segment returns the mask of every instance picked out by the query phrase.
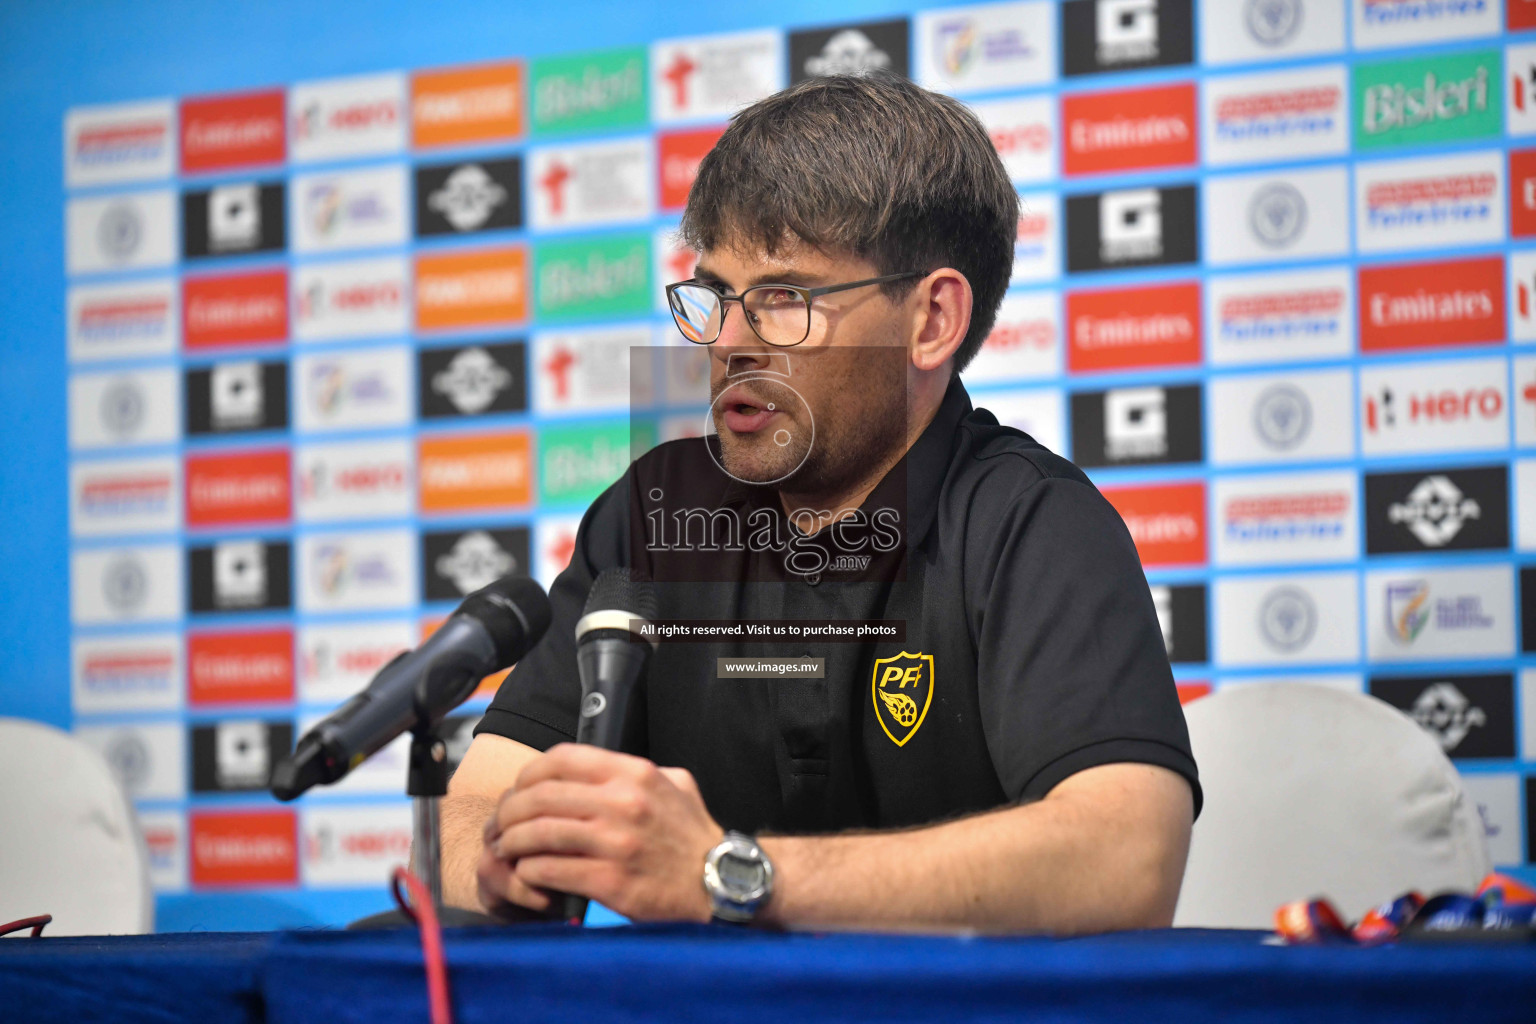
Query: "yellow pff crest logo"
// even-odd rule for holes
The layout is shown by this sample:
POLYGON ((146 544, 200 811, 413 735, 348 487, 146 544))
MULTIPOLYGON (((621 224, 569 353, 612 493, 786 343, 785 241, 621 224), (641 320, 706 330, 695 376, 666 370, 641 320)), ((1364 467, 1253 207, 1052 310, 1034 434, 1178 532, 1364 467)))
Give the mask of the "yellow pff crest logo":
POLYGON ((904 745, 920 728, 932 700, 934 684, 934 657, 930 655, 903 652, 897 655, 875 660, 872 678, 872 697, 877 720, 889 738, 898 746, 904 745))

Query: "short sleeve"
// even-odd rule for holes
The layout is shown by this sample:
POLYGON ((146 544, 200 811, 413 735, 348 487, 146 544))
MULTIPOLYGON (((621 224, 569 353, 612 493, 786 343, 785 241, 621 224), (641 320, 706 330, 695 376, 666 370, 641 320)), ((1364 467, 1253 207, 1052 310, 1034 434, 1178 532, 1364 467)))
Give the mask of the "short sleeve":
POLYGON ((1197 815, 1203 798, 1185 724, 1151 595, 1129 532, 1111 504, 1084 478, 1036 477, 1007 501, 993 523, 971 523, 967 546, 969 615, 976 631, 979 696, 989 751, 1003 789, 1015 800, 1039 799, 1070 775, 1095 766, 1119 762, 1148 763, 1171 769, 1190 783, 1197 815))
POLYGON ((514 668, 501 685, 475 730, 475 734, 490 733, 510 738, 541 751, 575 738, 581 686, 576 658, 574 632, 595 578, 602 572, 622 564, 626 526, 625 507, 628 492, 626 476, 614 484, 589 507, 578 528, 570 564, 550 586, 551 623, 543 638, 514 668))

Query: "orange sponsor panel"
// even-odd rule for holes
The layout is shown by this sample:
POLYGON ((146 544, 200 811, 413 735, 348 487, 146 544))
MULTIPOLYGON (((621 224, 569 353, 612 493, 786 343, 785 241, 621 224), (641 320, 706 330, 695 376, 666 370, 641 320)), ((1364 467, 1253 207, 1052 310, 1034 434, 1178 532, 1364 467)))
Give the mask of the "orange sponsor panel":
POLYGON ((294 698, 294 640, 290 629, 228 633, 192 633, 187 637, 188 703, 195 705, 265 702, 291 702, 294 698))
POLYGON ((412 144, 416 147, 441 147, 510 139, 524 133, 524 72, 521 62, 509 62, 419 72, 412 76, 412 144))
POLYGON ((192 812, 190 818, 190 875, 193 886, 295 885, 298 881, 297 817, 292 809, 266 811, 192 812))
MULTIPOLYGON (((493 698, 501 684, 507 677, 514 666, 510 666, 505 669, 491 674, 482 679, 474 692, 467 700, 493 698)), ((425 642, 446 620, 445 618, 424 619, 421 625, 421 642, 425 642)))
POLYGON ((526 320, 528 291, 527 252, 519 247, 501 249, 417 255, 415 268, 416 322, 420 330, 450 329, 526 320))
POLYGON ((1123 369, 1200 363, 1202 350, 1200 285, 1194 282, 1107 290, 1069 293, 1065 302, 1069 337, 1068 364, 1071 372, 1123 369))
POLYGON ((1103 488, 1102 492, 1123 518, 1135 543, 1143 565, 1194 565, 1206 562, 1206 509, 1204 482, 1181 483, 1103 488))
POLYGON ((1182 682, 1176 684, 1179 699, 1181 704, 1187 704, 1199 698, 1209 695, 1213 691, 1210 682, 1198 681, 1182 682))
POLYGON ((418 466, 421 511, 425 513, 460 511, 527 505, 532 499, 532 476, 531 439, 526 432, 511 431, 480 435, 424 438, 419 441, 418 466))

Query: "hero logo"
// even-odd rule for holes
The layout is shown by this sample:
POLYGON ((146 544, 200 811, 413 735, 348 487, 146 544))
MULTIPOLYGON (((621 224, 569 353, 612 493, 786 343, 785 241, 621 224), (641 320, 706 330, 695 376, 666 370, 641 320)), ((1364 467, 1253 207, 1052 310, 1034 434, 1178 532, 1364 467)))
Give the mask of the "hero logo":
POLYGON ((1099 199, 1100 233, 1100 259, 1106 263, 1159 259, 1163 255, 1161 192, 1155 188, 1104 192, 1099 199))
POLYGON ((1368 434, 1386 433, 1397 427, 1414 427, 1436 423, 1450 425, 1471 422, 1488 422, 1502 419, 1504 404, 1503 392, 1496 387, 1492 385, 1458 390, 1447 388, 1408 394, 1406 398, 1387 385, 1367 395, 1365 403, 1365 426, 1368 434))
POLYGON ((518 569, 517 560, 488 533, 481 529, 464 533, 455 543, 448 553, 439 557, 434 564, 435 571, 441 576, 451 581, 460 593, 467 595, 518 569))
POLYGON ((480 165, 471 163, 460 167, 451 172, 441 188, 431 193, 427 200, 428 207, 443 216, 457 231, 472 231, 486 223, 497 209, 510 200, 509 191, 499 183, 480 165))
POLYGON ((1448 753, 1455 750, 1473 729, 1487 725, 1487 715, 1483 709, 1474 705, 1452 682, 1435 682, 1424 690, 1414 702, 1411 714, 1418 725, 1434 736, 1443 750, 1448 753))
POLYGON ((378 884, 387 878, 392 867, 410 860, 412 833, 409 809, 403 806, 381 807, 306 808, 303 817, 303 881, 307 886, 328 887, 352 887, 378 884))
POLYGON ((494 403, 498 395, 513 383, 514 376, 483 348, 475 346, 463 350, 456 354, 445 369, 432 377, 431 386, 435 393, 443 395, 463 414, 475 414, 484 411, 494 403))
POLYGON ((1426 477, 1415 486, 1404 502, 1394 503, 1388 506, 1388 522, 1404 525, 1427 547, 1435 548, 1444 546, 1454 539, 1466 521, 1481 518, 1481 507, 1477 500, 1466 496, 1451 480, 1441 474, 1426 477))
POLYGON ((381 74, 298 84, 292 87, 289 100, 293 159, 299 162, 345 156, 356 156, 394 151, 404 146, 406 77, 398 74, 381 74))
POLYGON ((1010 179, 1016 182, 1030 182, 1051 179, 1057 172, 1057 162, 1055 158, 1058 116, 1058 107, 1049 99, 1037 97, 975 102, 971 106, 987 131, 1010 179))
POLYGON ((405 330, 409 307, 407 266, 404 258, 383 258, 304 266, 295 271, 294 295, 295 332, 300 341, 323 340, 401 333, 405 330))

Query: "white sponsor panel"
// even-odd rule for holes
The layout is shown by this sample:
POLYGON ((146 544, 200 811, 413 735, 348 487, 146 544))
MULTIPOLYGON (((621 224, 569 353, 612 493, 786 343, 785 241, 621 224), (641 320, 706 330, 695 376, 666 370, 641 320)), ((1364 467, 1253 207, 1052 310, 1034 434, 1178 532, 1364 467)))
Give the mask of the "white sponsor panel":
MULTIPOLYGON (((653 269, 653 279, 655 283, 656 309, 657 313, 670 314, 665 289, 666 285, 691 279, 698 259, 698 254, 683 244, 677 235, 676 229, 671 227, 656 230, 652 247, 653 269)), ((669 323, 666 343, 671 344, 683 341, 682 336, 669 323)))
POLYGON ((1536 447, 1536 356, 1517 356, 1512 359, 1514 388, 1513 400, 1515 419, 1515 443, 1517 447, 1536 447))
POLYGON ((385 884, 395 868, 409 863, 412 832, 412 808, 404 802, 350 807, 309 806, 300 811, 300 826, 302 839, 301 876, 304 886, 314 888, 346 888, 377 887, 385 884))
POLYGON ((74 536, 99 536, 170 532, 179 528, 181 521, 182 489, 181 463, 174 455, 153 458, 98 460, 73 463, 70 468, 70 528, 74 536))
POLYGON ((414 606, 419 586, 415 531, 404 529, 387 530, 338 532, 301 536, 298 540, 298 606, 304 613, 404 608, 414 606))
POLYGON ((778 29, 654 41, 650 49, 651 120, 659 124, 675 124, 696 121, 723 121, 740 108, 783 88, 786 62, 783 32, 778 29))
POLYGON ((294 361, 295 424, 300 433, 402 426, 409 423, 414 413, 414 371, 411 351, 404 346, 375 349, 300 355, 294 361))
POLYGON ((1522 711, 1521 734, 1523 738, 1523 753, 1525 760, 1536 761, 1536 668, 1521 669, 1519 682, 1520 690, 1520 704, 1522 711))
POLYGON ((1384 662, 1506 656, 1514 654, 1513 570, 1510 566, 1458 569, 1382 569, 1366 573, 1368 654, 1371 660, 1384 662))
POLYGON ((408 125, 407 80, 403 73, 381 73, 296 83, 288 90, 289 158, 298 163, 400 152, 405 148, 408 125))
POLYGON ((177 149, 177 116, 174 101, 166 99, 71 108, 66 112, 64 161, 66 185, 71 188, 167 178, 174 174, 177 149))
POLYGON ((1505 772, 1490 773, 1469 772, 1461 774, 1461 782, 1465 793, 1475 804, 1482 824, 1490 858, 1496 868, 1524 866, 1525 860, 1522 854, 1523 838, 1521 831, 1521 778, 1518 774, 1505 772))
POLYGON ((1202 87, 1203 151, 1206 162, 1216 166, 1346 155, 1349 143, 1349 97, 1346 68, 1341 63, 1297 70, 1207 78, 1202 87))
POLYGON ((1276 61, 1317 54, 1337 52, 1344 48, 1344 5, 1336 0, 1219 0, 1213 3, 1202 3, 1200 11, 1200 52, 1203 63, 1218 64, 1276 61))
POLYGON ((136 811, 138 828, 145 841, 150 882, 156 892, 178 892, 186 889, 188 884, 187 821, 185 812, 170 810, 136 811))
POLYGON ((1242 365, 1345 357, 1351 353, 1354 341, 1354 278, 1348 267, 1216 276, 1209 279, 1204 290, 1206 306, 1206 349, 1212 365, 1242 365))
POLYGON ((293 331, 296 341, 308 342, 406 334, 409 329, 411 305, 410 269, 404 256, 298 266, 292 273, 293 303, 293 331))
POLYGON ((1061 298, 1056 291, 1028 291, 1007 293, 1002 302, 992 331, 963 374, 966 384, 972 384, 1056 377, 1060 373, 1062 354, 1061 298))
POLYGON ((653 138, 645 136, 531 150, 527 186, 531 194, 530 225, 537 230, 630 222, 649 219, 655 210, 655 163, 653 138))
MULTIPOLYGON (((631 349, 651 346, 652 334, 649 325, 637 324, 593 331, 540 333, 533 336, 530 365, 534 381, 533 407, 543 413, 630 408, 631 395, 631 349)), ((636 372, 649 378, 650 365, 635 364, 636 372)), ((643 381, 635 381, 642 391, 648 391, 643 381)))
POLYGON ((288 189, 293 251, 307 253, 402 245, 409 234, 409 186, 405 166, 394 165, 376 168, 295 176, 288 189))
POLYGON ((186 794, 185 776, 187 763, 184 726, 178 722, 120 725, 76 725, 72 731, 76 737, 102 754, 129 798, 133 800, 182 800, 186 794))
POLYGON ((1489 151, 1421 159, 1357 163, 1355 180, 1356 237, 1359 250, 1366 253, 1502 242, 1506 223, 1505 184, 1505 156, 1499 151, 1489 151))
POLYGON ((182 613, 184 578, 181 547, 169 544, 76 551, 71 554, 70 579, 72 621, 77 625, 91 625, 176 620, 182 613))
POLYGON ((1213 551, 1215 564, 1227 566, 1350 561, 1359 558, 1359 506, 1358 479, 1352 470, 1305 473, 1217 477, 1212 486, 1212 521, 1215 525, 1213 551))
POLYGON ((173 443, 179 437, 181 421, 181 391, 177 373, 173 368, 130 371, 73 374, 69 382, 69 439, 71 447, 77 449, 104 448, 173 443))
POLYGON ((1205 237, 1204 260, 1213 265, 1312 259, 1348 255, 1348 172, 1343 166, 1279 173, 1267 172, 1208 179, 1203 189, 1205 237))
POLYGON ((1536 550, 1536 459, 1520 459, 1514 465, 1515 474, 1516 544, 1518 549, 1524 551, 1536 550))
POLYGON ((295 489, 297 518, 303 522, 314 522, 405 517, 413 512, 415 492, 414 446, 406 439, 302 445, 296 451, 297 480, 295 489))
POLYGON ((1359 661, 1357 573, 1333 572, 1228 577, 1214 582, 1212 607, 1215 627, 1215 661, 1226 667, 1296 664, 1350 663, 1359 661))
POLYGON ((1536 342, 1536 249, 1511 252, 1507 258, 1508 290, 1508 300, 1510 320, 1510 341, 1517 343, 1536 342))
POLYGON ((173 632, 74 639, 72 644, 71 671, 72 708, 77 715, 148 711, 176 711, 182 707, 184 688, 184 662, 181 636, 173 632))
POLYGON ((1365 691, 1363 676, 1355 673, 1309 673, 1297 675, 1249 675, 1221 678, 1218 682, 1217 689, 1225 689, 1229 687, 1255 684, 1276 685, 1302 685, 1317 686, 1349 692, 1361 693, 1365 691))
POLYGON ((1508 447, 1509 443, 1507 363, 1502 357, 1388 365, 1366 365, 1359 371, 1361 445, 1366 456, 1508 447))
POLYGON ((1269 374, 1213 377, 1208 385, 1210 458, 1213 465, 1326 461, 1352 458, 1355 452, 1351 397, 1354 385, 1352 371, 1344 369, 1269 374))
MULTIPOLYGON (((409 764, 410 735, 406 733, 396 738, 355 767, 342 779, 335 783, 317 787, 310 791, 312 799, 343 798, 363 795, 384 794, 398 795, 404 792, 409 764)), ((304 735, 324 719, 326 713, 303 716, 299 722, 299 735, 304 735)))
POLYGON ((402 651, 413 649, 417 644, 419 633, 414 623, 407 619, 342 624, 304 625, 298 632, 299 659, 297 677, 298 699, 305 704, 336 705, 360 692, 385 665, 402 651))
POLYGON ((84 362, 170 355, 175 351, 180 332, 180 303, 178 282, 173 277, 119 283, 70 286, 67 295, 67 344, 70 362, 84 362))
POLYGON ((1057 70, 1056 4, 1042 0, 984 4, 918 12, 915 25, 917 82, 928 89, 958 93, 1049 84, 1055 81, 1057 70))
POLYGON ((1068 455, 1065 426, 1065 401, 1061 390, 1056 388, 1036 388, 1017 390, 987 391, 972 397, 975 406, 992 412, 1000 424, 1022 431, 1053 452, 1064 456, 1068 455))
POLYGON ((1059 115, 1057 104, 1052 98, 1038 96, 974 102, 970 105, 988 132, 1011 180, 1021 184, 1049 181, 1058 175, 1059 115))
POLYGON ((1053 280, 1059 277, 1061 265, 1060 198, 1055 192, 1027 192, 1020 195, 1020 216, 1016 236, 1013 268, 1009 286, 1053 280))
POLYGON ((160 190, 71 199, 66 203, 66 232, 67 270, 71 274, 134 270, 172 266, 177 257, 177 223, 174 192, 160 190))
POLYGON ((1508 133, 1513 136, 1525 136, 1536 132, 1536 44, 1523 44, 1506 47, 1505 74, 1507 83, 1506 122, 1508 133))
POLYGON ((1500 33, 1501 4, 1496 0, 1352 0, 1353 16, 1353 47, 1359 50, 1437 43, 1500 33))
POLYGON ((574 551, 577 533, 581 518, 577 515, 543 516, 538 519, 534 533, 536 548, 534 555, 535 577, 546 590, 552 586, 556 577, 567 568, 574 551))

